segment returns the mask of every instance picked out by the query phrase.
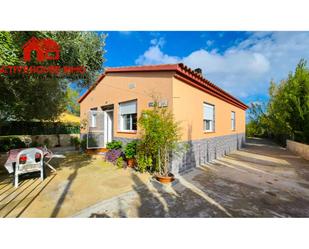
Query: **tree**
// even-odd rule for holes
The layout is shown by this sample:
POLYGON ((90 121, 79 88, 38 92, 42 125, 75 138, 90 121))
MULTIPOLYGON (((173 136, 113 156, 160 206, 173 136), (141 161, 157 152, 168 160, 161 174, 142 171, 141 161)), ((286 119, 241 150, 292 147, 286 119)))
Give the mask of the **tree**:
POLYGON ((0 32, 0 65, 13 65, 19 61, 17 54, 18 50, 15 43, 14 42, 10 32, 0 32))
POLYGON ((259 106, 252 106, 249 111, 250 115, 250 121, 247 126, 247 134, 250 135, 266 136, 266 135, 274 137, 279 143, 284 144, 287 138, 294 139, 301 142, 309 143, 309 70, 306 66, 306 61, 302 59, 297 65, 294 74, 293 72, 289 73, 288 77, 277 84, 272 81, 269 88, 269 94, 270 98, 266 108, 263 112, 259 106))
POLYGON ((67 102, 66 100, 67 106, 67 110, 72 114, 79 116, 80 112, 80 107, 78 102, 79 96, 79 92, 70 87, 68 87, 66 92, 67 102))
POLYGON ((144 110, 138 122, 141 129, 140 139, 137 146, 137 156, 138 166, 141 171, 143 171, 147 169, 152 172, 156 172, 164 176, 168 176, 170 154, 179 152, 181 148, 179 142, 181 136, 179 123, 175 121, 173 114, 166 108, 159 108, 156 99, 154 102, 154 107, 150 110, 144 110))
POLYGON ((268 114, 270 122, 270 128, 273 134, 278 137, 284 135, 293 139, 296 138, 297 140, 309 142, 309 71, 306 65, 306 60, 301 60, 297 66, 294 73, 290 73, 287 79, 282 81, 277 85, 272 83, 269 90, 270 98, 268 109, 268 114))
POLYGON ((6 65, 42 65, 47 66, 51 65, 66 66, 84 66, 86 70, 85 74, 55 75, 43 74, 45 75, 27 75, 23 74, 13 75, 0 75, 0 119, 30 120, 34 119, 45 120, 52 120, 58 117, 66 108, 67 94, 68 83, 74 81, 79 88, 87 87, 94 82, 98 75, 103 70, 104 56, 104 47, 105 35, 100 35, 95 32, 36 32, 0 32, 0 58, 1 66, 6 65), (61 54, 60 58, 57 62, 51 61, 46 61, 39 64, 36 61, 28 62, 23 61, 22 46, 33 36, 39 38, 50 38, 56 41, 61 47, 61 54))
POLYGON ((259 137, 266 136, 270 133, 268 127, 268 120, 266 112, 266 107, 264 103, 251 103, 248 113, 249 117, 249 121, 250 120, 246 126, 246 135, 250 137, 257 136, 259 137))

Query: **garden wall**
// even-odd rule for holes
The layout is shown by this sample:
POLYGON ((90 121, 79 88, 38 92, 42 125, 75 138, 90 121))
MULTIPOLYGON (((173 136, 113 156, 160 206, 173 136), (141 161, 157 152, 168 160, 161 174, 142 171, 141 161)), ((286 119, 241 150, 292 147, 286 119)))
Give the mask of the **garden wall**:
POLYGON ((309 145, 297 142, 291 140, 287 140, 287 149, 292 152, 298 155, 307 160, 309 160, 309 145))
MULTIPOLYGON (((47 139, 49 139, 49 147, 53 147, 57 146, 60 141, 60 146, 71 146, 71 145, 70 141, 71 137, 78 137, 81 135, 79 134, 63 134, 55 135, 57 134, 54 134, 50 135, 15 135, 14 137, 20 138, 23 142, 27 138, 31 138, 32 141, 35 141, 39 143, 40 144, 44 144, 44 140, 47 139), (59 135, 59 140, 58 138, 59 135)), ((5 137, 1 137, 0 135, 0 139, 5 137)))

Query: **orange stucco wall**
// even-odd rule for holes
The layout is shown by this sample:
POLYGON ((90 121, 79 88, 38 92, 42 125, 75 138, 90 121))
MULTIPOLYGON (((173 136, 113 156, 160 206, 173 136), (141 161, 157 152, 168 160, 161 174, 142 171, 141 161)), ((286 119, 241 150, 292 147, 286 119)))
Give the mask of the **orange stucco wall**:
POLYGON ((181 122, 183 136, 182 137, 183 140, 190 140, 201 139, 210 137, 234 134, 239 133, 245 133, 245 111, 197 89, 173 77, 173 111, 176 119, 181 122), (203 104, 204 102, 212 104, 215 106, 215 132, 203 132, 203 104), (236 127, 235 131, 232 131, 231 126, 231 111, 236 112, 236 127))
POLYGON ((87 118, 87 113, 90 109, 95 107, 99 108, 106 105, 114 104, 114 137, 119 137, 136 138, 138 134, 119 132, 118 115, 119 103, 122 102, 137 99, 137 107, 138 119, 142 110, 148 108, 148 102, 152 101, 151 95, 159 96, 160 98, 168 101, 168 107, 172 108, 172 72, 131 72, 129 73, 108 73, 95 88, 89 94, 81 103, 80 108, 81 121, 87 118), (129 84, 133 83, 135 84, 135 88, 129 90, 129 84))
POLYGON ((245 111, 195 88, 173 77, 173 72, 132 72, 128 73, 108 73, 81 103, 81 121, 87 118, 87 113, 90 109, 95 107, 99 108, 106 105, 114 104, 114 137, 119 137, 134 138, 138 137, 138 133, 127 133, 119 131, 118 115, 119 103, 122 102, 137 99, 137 107, 138 119, 142 110, 148 108, 148 103, 152 100, 151 95, 160 96, 160 99, 164 99, 168 101, 168 106, 173 112, 177 121, 181 121, 182 137, 183 141, 240 133, 245 133, 245 111), (215 105, 215 132, 203 132, 203 102, 215 105), (232 132, 231 125, 231 111, 236 112, 236 130, 232 132), (129 89, 131 83, 135 83, 135 88, 129 89))

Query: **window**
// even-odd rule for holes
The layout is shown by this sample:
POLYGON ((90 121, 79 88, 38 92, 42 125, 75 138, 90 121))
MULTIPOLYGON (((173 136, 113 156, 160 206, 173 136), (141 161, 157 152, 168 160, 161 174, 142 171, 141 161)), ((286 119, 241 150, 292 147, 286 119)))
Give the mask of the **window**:
POLYGON ((235 113, 233 110, 231 113, 231 128, 234 132, 235 128, 235 113))
POLYGON ((213 132, 215 129, 214 114, 215 108, 214 110, 214 105, 204 103, 203 108, 203 127, 204 131, 211 132, 213 132))
POLYGON ((91 116, 90 121, 90 127, 94 127, 93 128, 97 126, 97 108, 91 108, 90 115, 91 116))
POLYGON ((135 99, 134 101, 124 102, 119 104, 119 112, 120 130, 123 131, 136 131, 137 129, 137 103, 135 99))

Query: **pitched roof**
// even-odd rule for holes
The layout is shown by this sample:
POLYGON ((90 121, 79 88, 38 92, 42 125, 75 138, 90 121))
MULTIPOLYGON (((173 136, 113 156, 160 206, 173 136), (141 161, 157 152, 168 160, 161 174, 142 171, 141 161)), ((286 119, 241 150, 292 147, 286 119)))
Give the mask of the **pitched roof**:
POLYGON ((138 66, 118 67, 110 68, 106 68, 105 73, 101 75, 98 79, 88 90, 85 94, 81 96, 78 102, 81 103, 86 97, 105 76, 109 73, 115 73, 138 72, 151 72, 170 71, 174 71, 175 73, 174 77, 186 83, 220 99, 244 110, 245 110, 249 107, 243 103, 239 100, 225 91, 208 80, 198 73, 193 70, 182 63, 177 64, 170 64, 156 65, 138 66))

